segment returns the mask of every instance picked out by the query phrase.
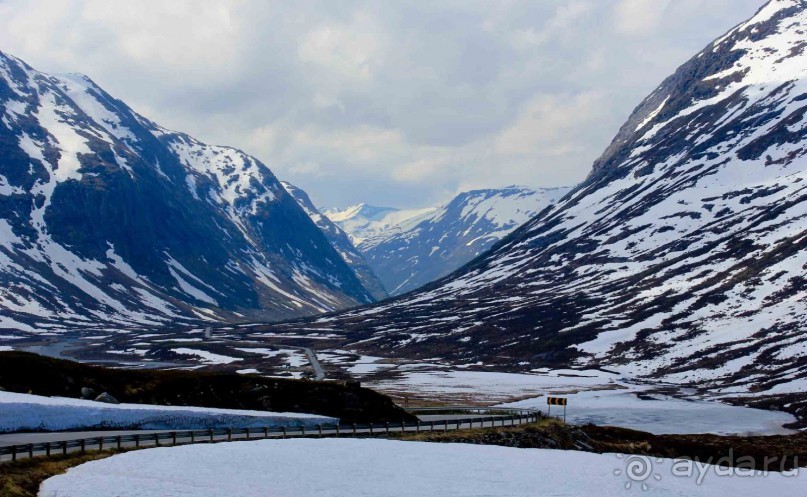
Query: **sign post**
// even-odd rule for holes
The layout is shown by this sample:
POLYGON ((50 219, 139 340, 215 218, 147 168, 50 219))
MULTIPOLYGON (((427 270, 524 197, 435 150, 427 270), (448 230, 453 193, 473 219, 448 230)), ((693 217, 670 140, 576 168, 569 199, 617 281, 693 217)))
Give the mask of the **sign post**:
POLYGON ((567 398, 557 397, 547 397, 548 412, 548 416, 552 415, 551 414, 551 406, 553 405, 564 406, 563 417, 564 424, 566 421, 566 414, 567 398))

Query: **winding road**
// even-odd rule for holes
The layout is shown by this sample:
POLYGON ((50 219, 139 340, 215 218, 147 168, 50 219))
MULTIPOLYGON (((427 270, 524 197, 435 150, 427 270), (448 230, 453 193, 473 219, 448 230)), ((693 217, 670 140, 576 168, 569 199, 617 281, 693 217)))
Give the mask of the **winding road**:
POLYGON ((120 447, 124 448, 166 446, 182 444, 239 441, 267 438, 354 436, 373 436, 404 432, 443 431, 517 425, 535 421, 540 415, 537 411, 492 409, 473 407, 451 407, 445 415, 431 409, 415 412, 419 419, 418 423, 380 423, 356 425, 323 426, 313 430, 291 427, 286 430, 281 428, 242 430, 121 430, 18 433, 0 435, 0 462, 36 456, 120 447), (467 413, 459 414, 463 409, 467 413))
POLYGON ((302 347, 302 349, 306 355, 311 365, 314 370, 315 376, 315 381, 321 381, 325 379, 326 375, 317 357, 315 352, 310 348, 306 347, 302 347))

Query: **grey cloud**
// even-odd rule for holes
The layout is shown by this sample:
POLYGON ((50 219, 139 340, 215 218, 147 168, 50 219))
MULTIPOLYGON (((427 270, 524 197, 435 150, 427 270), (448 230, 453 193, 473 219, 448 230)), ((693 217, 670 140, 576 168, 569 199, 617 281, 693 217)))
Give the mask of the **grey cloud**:
POLYGON ((165 126, 186 131, 208 142, 236 146, 259 157, 280 176, 307 190, 319 205, 338 205, 366 201, 412 208, 444 200, 460 188, 520 183, 534 186, 572 184, 582 179, 633 107, 672 71, 713 38, 754 13, 764 0, 633 0, 378 2, 351 1, 269 2, 255 0, 202 2, 183 0, 121 3, 98 0, 5 0, 0 6, 6 29, 0 31, 0 48, 47 72, 84 72, 114 95, 165 126))

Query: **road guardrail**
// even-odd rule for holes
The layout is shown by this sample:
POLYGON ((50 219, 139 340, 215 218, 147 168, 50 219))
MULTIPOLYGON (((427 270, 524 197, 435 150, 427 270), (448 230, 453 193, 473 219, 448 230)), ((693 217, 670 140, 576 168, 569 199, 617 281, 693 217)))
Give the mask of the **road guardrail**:
POLYGON ((460 405, 435 408, 418 408, 406 409, 411 413, 430 413, 447 412, 453 415, 465 413, 474 416, 465 418, 395 423, 391 422, 359 424, 320 425, 313 429, 302 426, 290 427, 277 427, 165 431, 150 433, 91 437, 70 440, 13 445, 0 447, 0 463, 39 456, 66 455, 70 453, 80 452, 184 445, 202 443, 214 443, 263 439, 278 439, 302 437, 338 437, 381 436, 392 433, 409 432, 445 432, 453 430, 513 426, 534 422, 543 417, 542 411, 522 409, 466 407, 460 405))

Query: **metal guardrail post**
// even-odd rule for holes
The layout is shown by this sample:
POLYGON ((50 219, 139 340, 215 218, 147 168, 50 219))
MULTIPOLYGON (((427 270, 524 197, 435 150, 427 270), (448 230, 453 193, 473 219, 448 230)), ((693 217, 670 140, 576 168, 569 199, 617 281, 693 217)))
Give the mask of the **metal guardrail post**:
POLYGON ((268 427, 264 427, 263 430, 265 439, 269 438, 268 427))
POLYGON ((287 438, 287 430, 285 426, 283 427, 282 428, 282 437, 283 439, 287 438))
POLYGON ((81 453, 85 453, 86 451, 86 443, 84 439, 83 438, 80 442, 80 451, 81 453))
POLYGON ((177 444, 177 433, 178 432, 174 431, 172 433, 172 443, 175 447, 177 444))
POLYGON ((28 447, 28 454, 29 458, 33 458, 34 447, 33 444, 29 444, 28 447))
POLYGON ((305 437, 306 433, 305 432, 305 425, 303 425, 299 428, 301 428, 301 436, 304 437, 305 437))
POLYGON ((232 429, 228 428, 227 430, 228 442, 232 441, 232 429))
POLYGON ((12 446, 11 449, 11 458, 12 462, 17 460, 17 453, 16 446, 12 446))
POLYGON ((208 432, 209 436, 209 440, 212 444, 214 441, 214 433, 212 429, 209 429, 208 432))
POLYGON ((62 447, 62 451, 63 455, 67 455, 67 445, 65 441, 64 441, 61 443, 62 447))
POLYGON ((122 445, 122 438, 119 434, 116 438, 116 441, 117 449, 120 450, 122 445))
POLYGON ((416 433, 420 433, 421 423, 419 419, 416 422, 416 433))
POLYGON ((103 437, 99 437, 98 440, 98 444, 99 448, 98 449, 99 451, 103 451, 103 437))
POLYGON ((356 436, 357 434, 357 424, 355 423, 353 423, 352 426, 353 435, 356 436))

